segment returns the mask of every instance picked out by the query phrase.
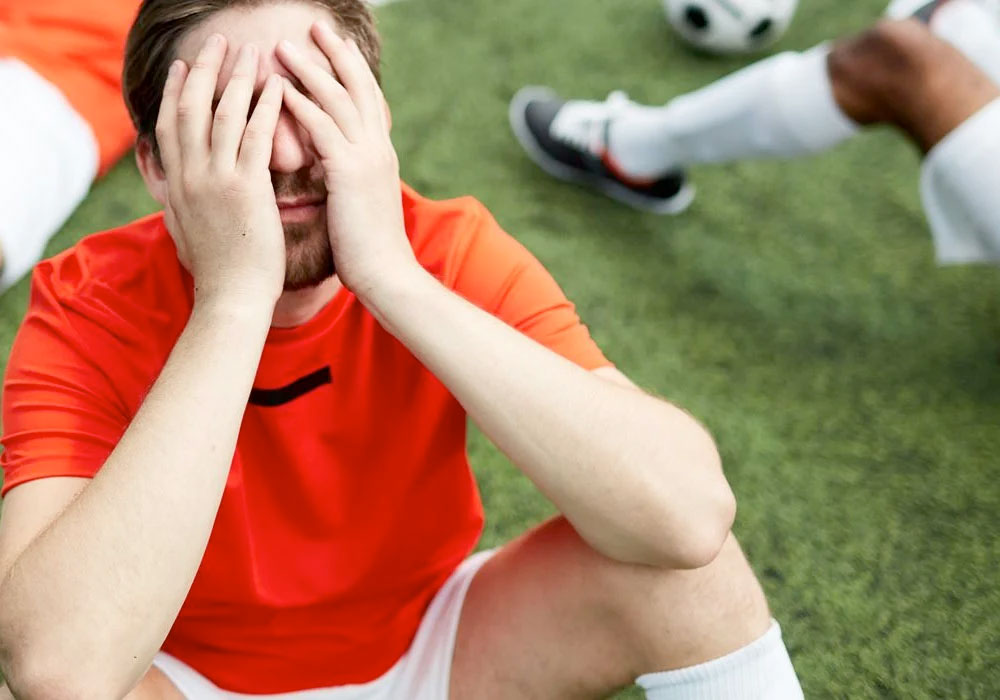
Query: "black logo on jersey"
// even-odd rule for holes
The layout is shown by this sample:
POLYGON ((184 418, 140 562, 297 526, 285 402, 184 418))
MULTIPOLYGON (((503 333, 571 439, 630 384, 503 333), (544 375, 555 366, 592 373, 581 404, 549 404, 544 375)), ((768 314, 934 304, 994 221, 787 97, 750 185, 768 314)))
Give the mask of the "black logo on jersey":
POLYGON ((249 404, 266 407, 276 407, 290 402, 321 386, 332 383, 330 367, 328 366, 311 373, 283 387, 272 389, 253 388, 250 393, 249 404))

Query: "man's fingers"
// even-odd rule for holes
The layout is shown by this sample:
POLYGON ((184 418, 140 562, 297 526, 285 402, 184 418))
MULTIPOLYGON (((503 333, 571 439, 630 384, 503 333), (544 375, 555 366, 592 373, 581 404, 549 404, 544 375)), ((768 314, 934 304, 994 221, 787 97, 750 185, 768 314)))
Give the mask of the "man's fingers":
POLYGON ((247 124, 248 114, 256 80, 259 56, 256 46, 247 43, 240 50, 229 81, 215 110, 212 127, 211 140, 212 161, 219 167, 232 168, 236 161, 247 124))
POLYGON ((331 117, 326 112, 296 89, 289 80, 284 79, 284 105, 296 120, 309 134, 314 148, 321 159, 333 159, 337 151, 346 144, 347 140, 331 117))
POLYGON ((336 33, 329 23, 321 21, 313 25, 311 33, 313 39, 330 61, 334 71, 353 101, 365 124, 378 124, 378 107, 372 97, 366 74, 370 74, 370 69, 360 53, 353 51, 348 43, 336 33))
POLYGON ((282 78, 276 74, 272 74, 267 80, 243 134, 239 155, 238 166, 248 173, 268 168, 270 161, 274 136, 283 101, 282 78))
POLYGON ((220 69, 226 53, 226 41, 224 37, 215 33, 207 40, 190 69, 183 89, 179 98, 177 112, 179 142, 185 158, 208 157, 209 143, 212 118, 212 103, 220 69))
POLYGON ((363 128, 362 119, 357 107, 345 88, 337 79, 303 54, 298 47, 286 40, 278 45, 277 55, 282 62, 300 82, 305 90, 318 104, 325 111, 332 117, 346 138, 351 141, 356 141, 360 137, 363 128))
POLYGON ((178 140, 176 119, 178 99, 187 74, 187 66, 182 60, 175 60, 171 65, 165 82, 155 130, 156 141, 165 173, 172 174, 177 172, 180 167, 180 149, 178 140))
POLYGON ((349 44, 351 48, 355 53, 359 60, 364 64, 366 74, 377 110, 379 115, 379 122, 385 135, 390 133, 390 122, 388 112, 387 102, 381 88, 359 46, 353 39, 349 39, 349 44))

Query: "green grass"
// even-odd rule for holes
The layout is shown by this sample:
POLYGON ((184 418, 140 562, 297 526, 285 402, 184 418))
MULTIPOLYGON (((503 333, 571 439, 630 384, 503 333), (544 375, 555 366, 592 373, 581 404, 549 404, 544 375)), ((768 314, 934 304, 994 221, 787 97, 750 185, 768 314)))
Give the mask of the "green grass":
MULTIPOLYGON (((430 197, 474 193, 542 260, 565 287, 608 356, 639 383, 690 409, 712 427, 741 507, 735 528, 768 593, 809 698, 990 698, 1000 693, 1000 548, 998 462, 1000 447, 1000 271, 985 267, 937 268, 916 192, 918 157, 899 136, 883 131, 867 134, 827 155, 795 163, 751 163, 694 170, 700 197, 690 212, 675 219, 642 215, 543 176, 520 152, 506 126, 507 99, 524 83, 550 84, 566 94, 597 97, 622 86, 638 100, 659 102, 725 74, 742 63, 692 55, 671 37, 656 0, 507 1, 412 0, 379 10, 386 47, 385 81, 394 116, 394 136, 405 179, 430 197)), ((501 544, 554 511, 478 433, 469 442, 489 514, 482 546, 501 544)), ((125 222, 152 209, 134 167, 126 161, 102 181, 49 248, 54 253, 86 233, 125 222)), ((779 49, 798 49, 865 26, 882 11, 883 0, 804 0, 796 23, 779 49)), ((0 302, 0 337, 7 348, 27 300, 23 283, 0 302)))

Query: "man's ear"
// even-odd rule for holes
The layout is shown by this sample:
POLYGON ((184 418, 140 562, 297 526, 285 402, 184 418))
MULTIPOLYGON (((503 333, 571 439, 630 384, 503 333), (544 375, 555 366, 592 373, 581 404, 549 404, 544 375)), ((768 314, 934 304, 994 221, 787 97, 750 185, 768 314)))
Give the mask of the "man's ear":
POLYGON ((166 177, 161 164, 155 155, 151 138, 140 136, 137 142, 135 151, 137 166, 152 197, 162 206, 166 206, 168 189, 166 177))

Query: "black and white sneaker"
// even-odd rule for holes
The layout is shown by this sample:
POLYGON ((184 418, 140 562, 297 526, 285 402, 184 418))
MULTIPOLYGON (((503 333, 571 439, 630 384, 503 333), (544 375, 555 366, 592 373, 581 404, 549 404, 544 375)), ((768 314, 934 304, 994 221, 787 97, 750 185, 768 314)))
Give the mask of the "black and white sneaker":
POLYGON ((635 181, 624 176, 609 159, 607 149, 609 125, 629 102, 624 93, 614 92, 603 102, 562 99, 549 89, 541 87, 525 87, 518 91, 510 103, 509 118, 514 134, 531 159, 546 172, 559 179, 592 187, 610 197, 635 208, 661 214, 677 214, 685 210, 694 199, 694 188, 687 183, 685 173, 678 169, 650 181, 635 181))

